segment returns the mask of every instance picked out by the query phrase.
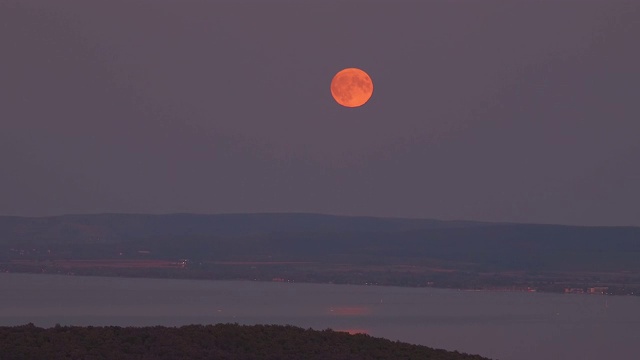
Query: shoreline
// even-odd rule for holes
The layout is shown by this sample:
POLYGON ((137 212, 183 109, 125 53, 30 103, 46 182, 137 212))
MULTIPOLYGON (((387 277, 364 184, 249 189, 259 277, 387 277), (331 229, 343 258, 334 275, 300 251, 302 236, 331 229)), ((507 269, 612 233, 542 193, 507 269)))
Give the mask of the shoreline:
POLYGON ((444 284, 440 286, 436 285, 409 286, 389 283, 390 284, 382 284, 370 282, 363 283, 349 282, 297 281, 294 279, 252 279, 244 277, 230 278, 219 278, 188 276, 151 276, 143 274, 137 274, 131 273, 114 275, 95 273, 90 273, 39 271, 14 271, 3 269, 3 263, 0 263, 0 274, 51 275, 55 276, 78 277, 91 278, 91 277, 115 279, 119 278, 128 279, 176 280, 217 281, 227 281, 275 283, 326 285, 374 286, 379 287, 410 288, 421 289, 419 288, 471 292, 512 293, 535 293, 565 295, 610 296, 640 296, 640 292, 622 293, 610 293, 604 292, 600 293, 584 291, 580 292, 554 291, 546 290, 531 286, 515 286, 483 288, 460 287, 448 286, 444 284))

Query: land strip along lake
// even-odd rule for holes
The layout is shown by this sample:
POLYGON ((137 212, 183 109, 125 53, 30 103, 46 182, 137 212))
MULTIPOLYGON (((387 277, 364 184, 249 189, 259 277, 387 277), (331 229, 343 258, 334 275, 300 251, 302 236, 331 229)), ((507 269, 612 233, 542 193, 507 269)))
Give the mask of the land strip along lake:
POLYGON ((365 332, 373 336, 476 354, 503 360, 520 359, 637 359, 640 354, 640 297, 628 296, 575 295, 509 292, 482 292, 419 288, 263 282, 114 278, 2 273, 0 277, 0 325, 7 326, 31 323, 46 327, 55 325, 132 326, 232 323, 249 324, 288 324, 307 328, 365 332))

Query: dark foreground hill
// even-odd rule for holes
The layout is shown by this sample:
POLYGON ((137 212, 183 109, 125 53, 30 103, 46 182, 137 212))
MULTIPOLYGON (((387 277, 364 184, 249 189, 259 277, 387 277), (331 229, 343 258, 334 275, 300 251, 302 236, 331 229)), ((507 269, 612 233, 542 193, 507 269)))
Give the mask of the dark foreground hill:
POLYGON ((29 325, 13 327, 0 327, 0 358, 16 360, 41 359, 55 360, 60 359, 76 359, 91 360, 106 359, 167 360, 184 359, 247 360, 251 359, 306 360, 388 359, 481 360, 486 358, 476 355, 470 355, 392 341, 361 334, 352 335, 330 330, 319 331, 289 326, 266 325, 244 326, 235 324, 193 325, 178 328, 160 327, 127 328, 115 327, 57 327, 45 329, 29 325))

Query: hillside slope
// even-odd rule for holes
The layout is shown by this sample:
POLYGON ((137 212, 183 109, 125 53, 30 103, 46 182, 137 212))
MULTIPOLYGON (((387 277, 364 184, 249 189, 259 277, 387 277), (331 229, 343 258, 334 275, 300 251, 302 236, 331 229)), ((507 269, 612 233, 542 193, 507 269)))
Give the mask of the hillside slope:
POLYGON ((384 359, 482 360, 486 358, 392 341, 361 334, 352 335, 329 330, 319 331, 289 326, 263 325, 245 326, 235 324, 195 325, 172 328, 159 326, 138 328, 104 327, 57 327, 45 329, 30 325, 14 327, 0 327, 0 353, 3 359, 129 359, 143 360, 188 359, 247 360, 251 359, 306 360, 335 360, 384 359))

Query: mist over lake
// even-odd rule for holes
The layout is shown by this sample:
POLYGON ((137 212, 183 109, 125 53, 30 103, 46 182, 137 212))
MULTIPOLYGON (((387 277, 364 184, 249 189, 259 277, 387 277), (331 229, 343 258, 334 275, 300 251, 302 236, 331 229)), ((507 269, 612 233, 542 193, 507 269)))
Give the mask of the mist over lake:
POLYGON ((502 359, 595 359, 608 358, 631 359, 637 351, 637 337, 640 332, 640 298, 631 296, 567 295, 514 292, 482 292, 416 288, 259 282, 113 278, 20 274, 0 274, 0 325, 5 326, 33 323, 38 326, 69 325, 110 325, 127 326, 205 324, 232 322, 243 324, 287 324, 309 328, 364 332, 374 336, 502 359))

